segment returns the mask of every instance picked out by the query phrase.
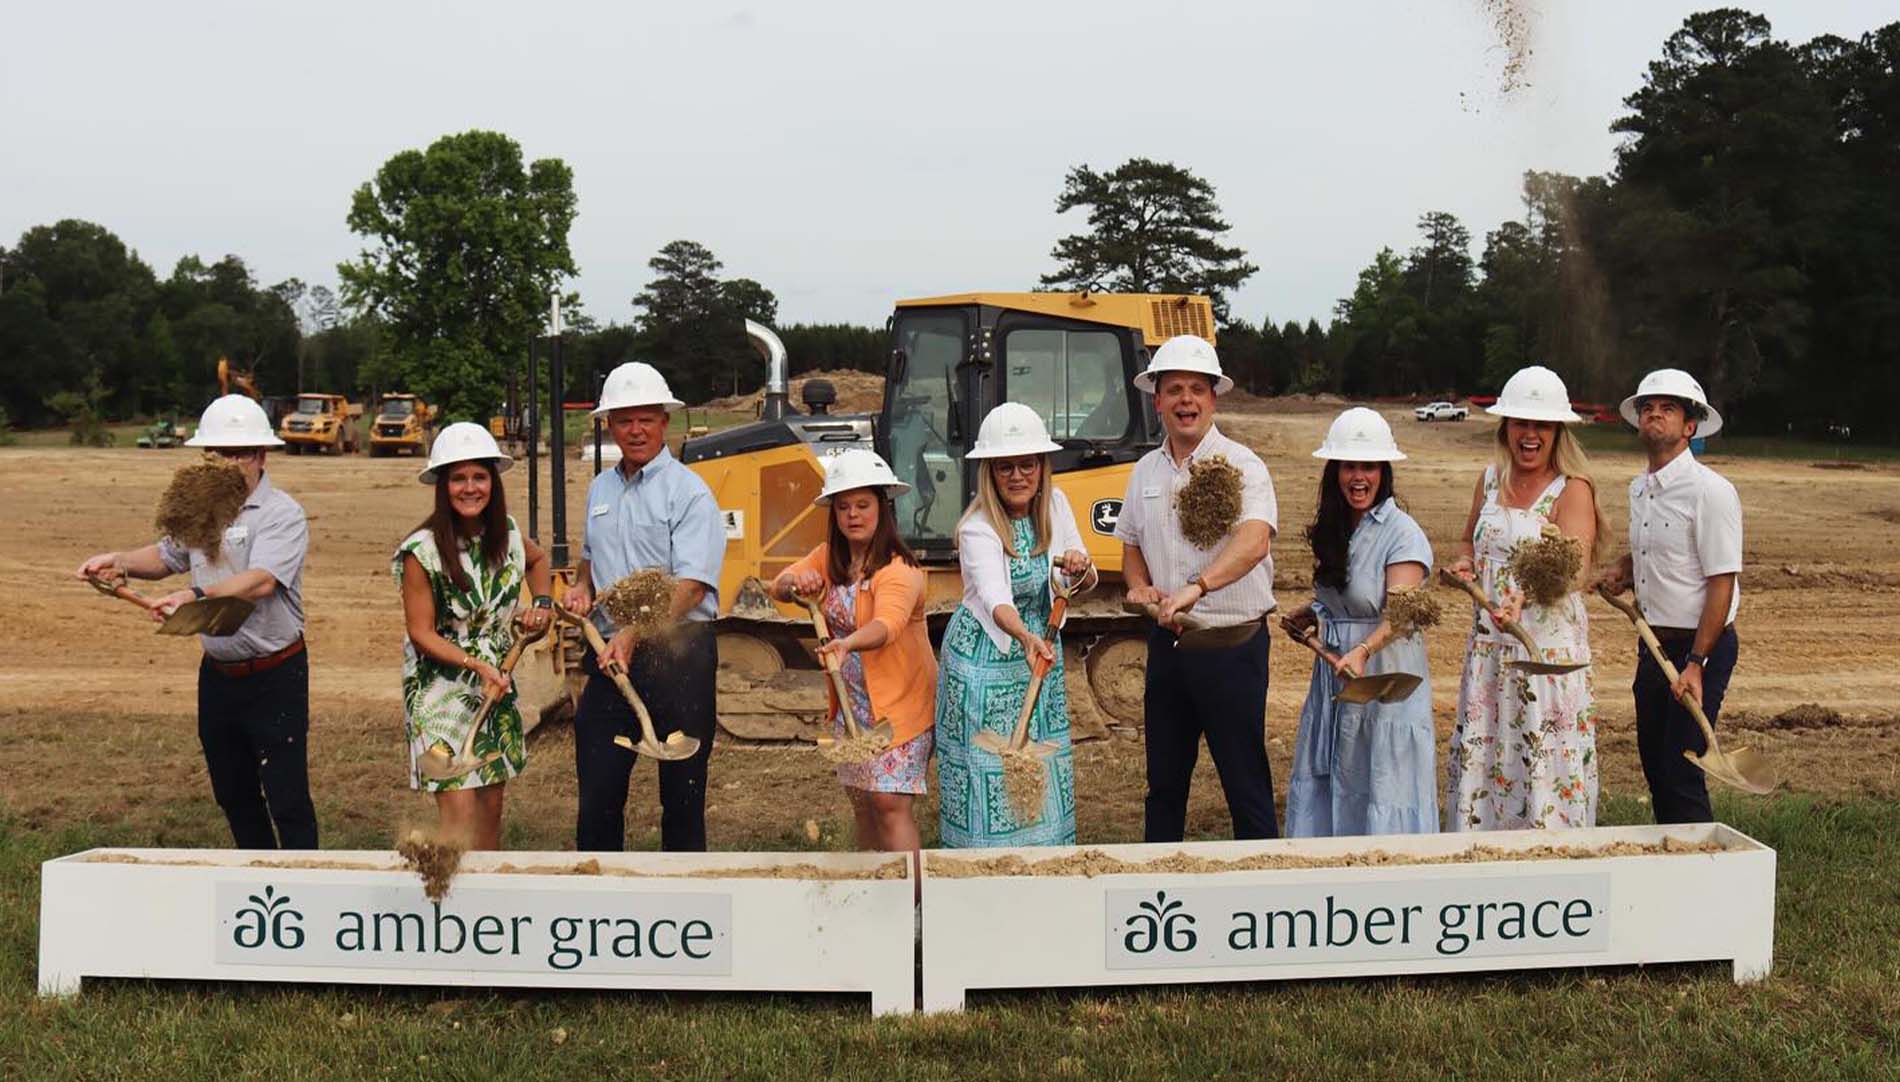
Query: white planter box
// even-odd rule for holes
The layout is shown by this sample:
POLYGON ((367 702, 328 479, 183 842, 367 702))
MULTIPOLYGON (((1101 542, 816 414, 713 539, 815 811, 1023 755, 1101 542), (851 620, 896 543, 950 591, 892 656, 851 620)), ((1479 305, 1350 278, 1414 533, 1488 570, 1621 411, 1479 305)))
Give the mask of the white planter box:
POLYGON ((909 873, 894 879, 720 877, 721 870, 807 864, 832 872, 868 872, 899 858, 889 854, 728 853, 676 854, 476 853, 467 856, 439 908, 425 898, 419 877, 388 851, 284 853, 221 850, 126 849, 89 851, 43 863, 39 982, 41 994, 72 995, 91 976, 382 984, 709 990, 835 991, 869 993, 875 1013, 909 1012, 914 1008, 915 957, 913 883, 909 873), (589 858, 640 876, 493 872, 498 865, 567 867, 589 858), (255 862, 368 864, 374 868, 251 866, 255 862))
POLYGON ((1593 849, 1617 842, 1721 841, 1723 852, 1192 873, 953 877, 933 873, 946 860, 979 860, 1014 854, 1032 862, 1080 853, 1078 848, 927 851, 923 863, 923 1006, 926 1011, 961 1009, 969 989, 1165 984, 1731 960, 1737 982, 1765 977, 1772 963, 1775 852, 1723 824, 1088 847, 1134 863, 1178 853, 1220 861, 1268 853, 1330 858, 1377 849, 1396 854, 1445 855, 1480 845, 1517 851, 1546 846, 1593 849))

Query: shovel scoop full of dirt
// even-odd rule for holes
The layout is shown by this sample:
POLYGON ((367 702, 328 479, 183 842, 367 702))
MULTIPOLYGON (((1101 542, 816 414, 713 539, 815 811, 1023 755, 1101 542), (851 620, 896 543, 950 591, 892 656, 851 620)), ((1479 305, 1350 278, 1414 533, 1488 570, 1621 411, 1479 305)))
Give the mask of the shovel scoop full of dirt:
POLYGON ((600 595, 598 605, 617 626, 632 629, 643 639, 660 635, 672 627, 671 613, 672 599, 677 580, 655 567, 637 571, 621 579, 600 595))
POLYGON ((161 496, 157 508, 155 524, 159 531, 185 547, 202 551, 213 561, 219 558, 224 532, 237 518, 249 493, 249 485, 238 463, 208 453, 200 461, 181 466, 161 496))
POLYGON ((458 841, 433 836, 420 829, 411 829, 403 835, 396 847, 406 866, 418 872, 422 879, 426 896, 433 902, 439 902, 445 897, 466 847, 458 841))
POLYGON ((1211 549, 1232 530, 1242 510, 1242 475, 1222 454, 1190 462, 1188 479, 1177 493, 1175 501, 1182 534, 1190 543, 1203 550, 1211 549))

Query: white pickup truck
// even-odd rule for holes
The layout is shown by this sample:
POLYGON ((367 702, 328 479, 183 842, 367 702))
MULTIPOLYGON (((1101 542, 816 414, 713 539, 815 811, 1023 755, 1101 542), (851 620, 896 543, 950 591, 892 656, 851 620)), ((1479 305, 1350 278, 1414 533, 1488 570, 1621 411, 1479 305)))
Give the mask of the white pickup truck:
POLYGON ((1448 420, 1461 421, 1468 417, 1468 409, 1456 406, 1449 402, 1440 401, 1427 404, 1414 409, 1415 418, 1420 421, 1448 420))

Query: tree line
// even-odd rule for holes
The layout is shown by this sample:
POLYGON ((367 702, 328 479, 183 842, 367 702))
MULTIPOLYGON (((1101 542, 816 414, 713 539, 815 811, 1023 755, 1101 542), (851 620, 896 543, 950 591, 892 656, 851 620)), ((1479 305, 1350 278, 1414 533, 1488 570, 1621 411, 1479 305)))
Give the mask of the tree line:
MULTIPOLYGON (((1827 35, 1799 45, 1777 40, 1764 17, 1721 8, 1686 18, 1610 126, 1625 137, 1606 176, 1524 175, 1522 214, 1475 237, 1455 215, 1424 211, 1413 244, 1377 251, 1326 321, 1252 321, 1231 311, 1229 298, 1258 268, 1230 243, 1213 185, 1176 164, 1135 157, 1113 169, 1072 168, 1054 204, 1057 215, 1079 212, 1082 229, 1057 241, 1037 288, 1206 293, 1216 302, 1223 358, 1242 388, 1258 394, 1456 395, 1495 391, 1512 370, 1534 362, 1556 367, 1580 398, 1614 399, 1652 367, 1682 366, 1701 377, 1738 431, 1852 430, 1857 437, 1900 442, 1900 418, 1880 406, 1900 382, 1900 21, 1851 39, 1827 35)), ((0 253, 0 357, 14 376, 0 392, 0 409, 16 424, 196 411, 212 392, 218 356, 254 371, 265 392, 413 390, 445 404, 449 417, 484 417, 499 407, 545 319, 548 297, 578 273, 566 238, 577 211, 571 170, 557 158, 525 162, 519 145, 502 133, 471 131, 396 155, 353 194, 346 220, 364 249, 337 269, 341 289, 257 283, 240 257, 181 259, 163 281, 107 228, 78 220, 32 228, 0 253)), ((631 323, 601 325, 567 292, 567 397, 585 401, 610 367, 633 357, 655 362, 683 399, 695 402, 757 388, 765 368, 742 334, 743 318, 776 325, 779 301, 764 283, 730 275, 706 246, 681 238, 655 253, 631 323)), ((881 327, 794 324, 780 329, 795 372, 819 367, 884 371, 887 347, 881 327)))

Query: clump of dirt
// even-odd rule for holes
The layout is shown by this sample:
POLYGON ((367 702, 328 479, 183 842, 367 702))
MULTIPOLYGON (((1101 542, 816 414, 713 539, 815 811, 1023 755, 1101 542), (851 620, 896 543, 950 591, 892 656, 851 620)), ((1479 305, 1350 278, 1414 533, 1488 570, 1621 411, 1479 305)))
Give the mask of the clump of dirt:
POLYGON ((1210 549, 1231 531, 1241 512, 1242 482, 1241 472, 1220 454, 1189 463, 1189 478, 1176 495, 1175 505, 1183 537, 1202 550, 1210 549))
POLYGON ((1891 524, 1900 524, 1900 507, 1888 507, 1866 511, 1865 514, 1891 524))
POLYGON ((396 844, 396 850, 406 865, 421 876, 426 896, 432 901, 440 902, 446 895, 466 847, 458 841, 431 836, 420 829, 411 829, 396 844))
POLYGON ((1394 587, 1387 591, 1384 613, 1396 636, 1403 637, 1438 626, 1443 617, 1443 608, 1438 594, 1428 581, 1409 587, 1394 587))
POLYGON ((842 737, 820 736, 816 743, 821 756, 828 762, 838 765, 860 765, 873 761, 890 748, 889 738, 876 730, 861 730, 856 737, 846 736, 842 737))
POLYGON ((1553 605, 1571 592, 1582 569, 1583 549, 1580 541, 1562 533, 1554 524, 1545 524, 1538 538, 1519 542, 1511 551, 1508 567, 1529 601, 1541 606, 1553 605))
POLYGON ((1379 849, 1329 856, 1309 856, 1297 854, 1265 854, 1229 859, 1213 859, 1177 853, 1147 861, 1127 861, 1097 849, 1084 849, 1064 856, 1031 862, 1015 855, 980 859, 932 856, 928 874, 945 878, 968 878, 1018 876, 1080 876, 1089 878, 1111 874, 1200 874, 1241 871, 1497 862, 1504 861, 1584 859, 1648 855, 1726 852, 1727 847, 1716 841, 1693 842, 1667 837, 1656 843, 1617 842, 1596 846, 1538 846, 1520 849, 1478 845, 1453 853, 1437 855, 1400 854, 1379 849))
POLYGON ((598 605, 618 627, 633 629, 642 640, 658 636, 671 628, 671 603, 677 580, 655 567, 637 571, 621 579, 600 595, 598 605))
MULTIPOLYGON (((809 372, 789 380, 789 400, 802 410, 804 387, 810 380, 821 379, 832 384, 837 400, 828 410, 834 414, 875 413, 882 407, 884 380, 880 375, 852 370, 823 370, 809 372)), ((758 414, 763 400, 763 387, 753 392, 713 399, 703 404, 703 408, 710 410, 758 414)))
POLYGON ((1044 758, 1026 746, 1022 749, 1008 748, 1000 756, 1005 792, 1012 816, 1018 825, 1026 827, 1040 821, 1046 794, 1047 767, 1044 758))
POLYGON ((1771 721, 1772 727, 1788 729, 1833 728, 1845 725, 1845 718, 1836 710, 1814 703, 1803 703, 1777 714, 1771 721))
POLYGON ((1816 461, 1808 464, 1813 468, 1825 470, 1866 470, 1871 468, 1867 463, 1852 461, 1816 461))
POLYGON ((198 462, 186 464, 177 470, 158 502, 154 524, 161 533, 188 548, 202 551, 213 562, 219 558, 224 532, 237 518, 249 493, 249 485, 238 463, 208 453, 198 462))
POLYGON ((822 867, 808 862, 774 865, 760 865, 723 868, 705 868, 669 875, 662 875, 624 867, 603 867, 597 859, 589 859, 568 864, 519 866, 505 862, 486 870, 501 874, 601 876, 631 878, 716 878, 761 879, 864 880, 888 880, 905 878, 908 861, 904 856, 895 858, 869 869, 846 869, 822 867))
POLYGON ((1531 16, 1525 5, 1515 0, 1479 0, 1479 5, 1488 20, 1505 55, 1499 74, 1499 93, 1507 98, 1530 85, 1529 74, 1532 55, 1533 26, 1531 16))

